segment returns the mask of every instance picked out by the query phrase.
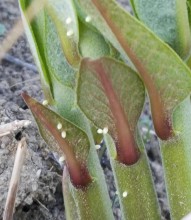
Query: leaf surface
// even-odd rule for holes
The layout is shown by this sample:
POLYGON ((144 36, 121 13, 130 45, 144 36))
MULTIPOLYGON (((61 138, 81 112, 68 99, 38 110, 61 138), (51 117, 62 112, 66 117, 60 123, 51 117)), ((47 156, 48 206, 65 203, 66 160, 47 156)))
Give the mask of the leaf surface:
POLYGON ((189 23, 186 0, 165 0, 161 1, 151 0, 132 0, 133 8, 137 17, 140 20, 164 41, 170 45, 183 59, 187 58, 190 53, 191 41, 191 37, 189 23))
MULTIPOLYGON (((100 58, 99 60, 102 64, 108 75, 109 80, 110 80, 124 110, 129 122, 131 130, 134 131, 139 117, 143 107, 144 102, 145 94, 144 86, 138 75, 131 69, 126 65, 111 58, 105 58, 100 58)), ((80 107, 85 113, 90 120, 99 128, 108 127, 111 134, 115 131, 115 120, 111 110, 109 102, 101 82, 95 72, 88 59, 84 59, 81 64, 80 73, 78 84, 78 103, 80 107)))
POLYGON ((80 70, 80 73, 78 89, 78 103, 80 107, 86 115, 99 129, 108 130, 112 136, 116 143, 117 151, 117 158, 120 162, 128 165, 134 163, 138 160, 139 155, 134 136, 134 131, 144 103, 145 94, 144 91, 144 87, 138 75, 124 64, 110 58, 100 58, 100 59, 93 61, 86 59, 83 60, 80 70))
POLYGON ((39 34, 39 26, 43 31, 44 27, 44 12, 42 9, 31 23, 26 13, 28 6, 34 1, 28 0, 19 0, 19 2, 21 13, 22 18, 24 25, 25 30, 33 56, 35 60, 35 62, 39 70, 41 78, 41 81, 46 98, 50 103, 53 103, 52 84, 50 77, 50 74, 46 65, 45 56, 44 58, 43 37, 43 33, 39 34))
MULTIPOLYGON (((75 79, 77 70, 72 67, 68 62, 66 56, 68 55, 63 50, 61 45, 61 41, 59 36, 58 33, 57 28, 54 23, 52 19, 46 11, 45 13, 45 27, 44 34, 42 30, 42 32, 45 36, 44 38, 45 56, 47 65, 51 74, 52 81, 56 80, 63 85, 72 88, 76 87, 75 86, 75 79)), ((72 48, 70 48, 71 50, 72 52, 72 48)))
POLYGON ((108 39, 124 56, 129 57, 142 77, 149 94, 153 119, 156 131, 159 137, 166 140, 171 134, 171 124, 172 114, 176 106, 186 98, 191 93, 191 73, 188 68, 172 49, 171 49, 141 23, 136 19, 126 12, 116 3, 112 0, 87 0, 89 1, 79 0, 82 7, 92 16, 93 22, 97 29, 103 33, 104 37, 108 39))
POLYGON ((62 118, 57 114, 36 101, 25 93, 21 95, 30 109, 37 123, 40 132, 43 138, 51 148, 54 151, 62 155, 64 154, 68 170, 69 171, 71 180, 75 187, 79 188, 87 186, 92 181, 88 171, 87 165, 88 155, 89 155, 90 143, 88 138, 86 134, 79 128, 67 120, 62 118))
POLYGON ((75 69, 79 66, 80 58, 78 51, 79 34, 78 29, 78 21, 74 6, 72 0, 67 1, 59 0, 48 0, 48 3, 46 8, 47 12, 51 17, 56 27, 61 43, 61 45, 67 60, 75 69))
POLYGON ((65 151, 66 150, 67 152, 71 150, 75 152, 75 157, 79 159, 78 160, 82 162, 87 160, 87 158, 89 151, 90 144, 88 139, 85 133, 79 128, 67 120, 61 117, 57 114, 36 101, 28 95, 24 94, 23 96, 32 113, 36 120, 41 134, 44 139, 52 150, 58 152, 61 157, 63 154, 66 154, 65 151), (66 138, 62 138, 61 135, 62 131, 66 131, 66 138), (62 124, 62 128, 60 129, 57 128, 58 124, 62 124), (67 149, 63 149, 65 148, 69 148, 67 149))
POLYGON ((93 59, 95 59, 103 56, 110 55, 110 48, 108 43, 106 43, 106 42, 102 35, 88 27, 87 25, 82 22, 79 22, 80 37, 79 46, 79 47, 82 57, 89 57, 93 59))

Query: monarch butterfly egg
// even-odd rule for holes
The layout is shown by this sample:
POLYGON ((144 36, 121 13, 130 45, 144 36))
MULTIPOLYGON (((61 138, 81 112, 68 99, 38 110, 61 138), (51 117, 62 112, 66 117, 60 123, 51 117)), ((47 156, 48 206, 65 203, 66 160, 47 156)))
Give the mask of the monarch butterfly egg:
POLYGON ((97 132, 98 134, 102 134, 103 132, 103 130, 102 129, 98 129, 97 132))
POLYGON ((57 124, 57 128, 58 130, 62 129, 62 124, 60 123, 57 124))
POLYGON ((66 138, 66 132, 64 131, 62 131, 61 136, 62 138, 66 138))
POLYGON ((99 150, 101 147, 101 145, 95 145, 96 150, 99 150))
POLYGON ((48 100, 45 100, 41 103, 45 106, 49 105, 48 104, 48 100))
POLYGON ((85 19, 85 20, 87 23, 91 21, 93 19, 89 16, 88 15, 85 19))
POLYGON ((72 29, 67 31, 67 36, 69 37, 73 35, 74 33, 72 29))
POLYGON ((66 24, 70 24, 72 21, 71 17, 68 17, 66 20, 66 24))
POLYGON ((128 193, 127 191, 124 191, 122 195, 124 198, 127 197, 128 193))
POLYGON ((103 130, 103 134, 107 134, 108 132, 108 127, 105 127, 103 130))

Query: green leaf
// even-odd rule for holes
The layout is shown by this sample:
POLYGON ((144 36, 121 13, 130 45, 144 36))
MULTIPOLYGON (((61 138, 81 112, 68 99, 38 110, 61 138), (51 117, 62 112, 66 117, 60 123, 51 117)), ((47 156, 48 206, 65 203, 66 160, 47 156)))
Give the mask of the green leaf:
POLYGON ((88 152, 89 152, 90 144, 88 139, 85 133, 79 128, 78 127, 67 120, 59 116, 58 114, 47 108, 29 96, 25 94, 23 96, 32 113, 36 120, 39 127, 40 133, 51 149, 52 151, 56 151, 62 157, 64 150, 64 143, 61 147, 59 144, 62 139, 63 142, 66 140, 71 149, 75 152, 76 158, 78 158, 78 160, 82 162, 87 160, 88 152), (61 138, 62 131, 66 131, 66 138, 61 138), (63 125, 61 129, 57 129, 58 124, 59 124, 63 125), (57 137, 59 137, 59 141, 58 142, 57 137), (52 133, 51 135, 49 134, 52 133), (55 138, 54 136, 55 133, 55 138))
POLYGON ((50 102, 49 103, 53 104, 52 83, 51 84, 50 74, 46 65, 43 49, 43 45, 42 41, 43 39, 43 35, 39 33, 39 29, 43 30, 44 26, 43 27, 44 21, 43 10, 41 10, 38 14, 37 18, 34 19, 32 23, 29 20, 27 13, 27 9, 29 5, 34 2, 31 0, 19 0, 19 4, 21 12, 21 14, 24 25, 25 30, 33 56, 35 60, 35 62, 38 68, 40 73, 41 81, 46 99, 50 102))
POLYGON ((184 60, 190 55, 191 43, 191 37, 189 23, 186 0, 162 0, 164 1, 157 0, 132 0, 133 8, 137 17, 157 35, 163 40, 171 46, 184 60))
MULTIPOLYGON (((61 42, 58 33, 57 29, 51 18, 48 14, 49 13, 45 12, 45 27, 44 34, 42 30, 41 33, 45 35, 44 40, 45 56, 48 68, 51 73, 52 82, 56 80, 63 85, 72 88, 74 88, 76 79, 75 80, 77 70, 72 67, 68 62, 66 58, 67 55, 66 55, 62 49, 61 42)), ((55 88, 52 89, 55 90, 55 88)))
MULTIPOLYGON (((109 49, 107 48, 109 45, 110 51, 110 56, 118 59, 119 58, 119 54, 117 50, 112 46, 112 44, 105 40, 102 35, 95 27, 92 22, 92 17, 88 14, 86 14, 80 6, 78 0, 74 0, 75 5, 77 13, 79 17, 79 25, 80 39, 85 47, 86 48, 88 48, 85 44, 89 45, 89 50, 91 51, 89 57, 93 58, 98 58, 98 53, 103 56, 105 55, 109 55, 107 50, 109 49), (93 51, 94 49, 95 51, 95 56, 92 55, 93 51), (81 28, 81 22, 83 26, 82 30, 81 28), (85 39, 82 39, 82 38, 85 34, 85 39), (87 35, 93 35, 88 37, 87 35), (90 45, 88 44, 93 43, 90 45), (86 30, 85 28, 86 26, 86 30), (101 49, 100 47, 101 45, 101 49)), ((87 55, 86 56, 84 52, 84 57, 88 57, 87 55)), ((81 47, 81 46, 82 45, 78 46, 81 47)), ((86 50, 87 52, 89 51, 87 50, 86 50)))
POLYGON ((46 7, 47 12, 51 17, 56 27, 59 37, 60 37, 61 45, 67 60, 75 69, 79 66, 80 58, 78 51, 79 34, 78 29, 78 24, 77 15, 76 15, 74 6, 72 0, 67 1, 59 0, 48 0, 46 7))
POLYGON ((82 22, 79 22, 80 38, 79 47, 82 57, 89 57, 93 59, 95 59, 103 56, 110 55, 110 48, 103 37, 103 36, 91 29, 86 25, 82 22))
POLYGON ((89 20, 90 21, 86 22, 86 18, 90 15, 87 13, 85 13, 83 9, 80 5, 78 1, 79 0, 73 0, 73 1, 75 5, 76 11, 78 15, 80 21, 86 23, 87 26, 92 30, 96 32, 98 32, 98 31, 92 24, 91 15, 89 20))
POLYGON ((177 105, 185 99, 191 93, 191 73, 187 66, 183 62, 170 48, 135 18, 121 8, 112 0, 93 0, 91 1, 79 0, 83 9, 91 15, 93 23, 99 31, 103 33, 104 37, 110 41, 124 56, 129 57, 142 77, 149 94, 151 105, 153 119, 157 135, 162 139, 168 139, 172 134, 171 128, 172 126, 172 114, 177 105))
POLYGON ((52 151, 56 151, 61 157, 64 154, 72 182, 76 187, 88 185, 90 181, 90 177, 87 170, 87 160, 89 153, 90 143, 86 134, 79 128, 70 122, 63 118, 62 118, 57 114, 36 101, 26 94, 23 94, 22 96, 30 109, 37 123, 40 132, 43 138, 48 144, 52 151))
MULTIPOLYGON (((94 70, 90 63, 90 60, 84 59, 81 64, 79 77, 77 95, 78 93, 78 103, 80 107, 89 119, 95 124, 97 128, 101 128, 108 127, 111 134, 115 131, 115 120, 113 115, 109 104, 108 99, 105 93, 101 82, 94 72, 94 70)), ((113 87, 119 98, 129 122, 131 130, 134 132, 139 117, 143 107, 145 95, 144 85, 143 84, 136 72, 135 72, 126 65, 122 63, 111 58, 105 58, 100 58, 99 60, 102 64, 108 75, 108 77, 111 81, 113 87)))
POLYGON ((132 162, 137 159, 137 153, 135 151, 136 147, 134 141, 134 131, 144 103, 145 93, 144 87, 138 75, 124 64, 110 58, 100 58, 100 59, 93 61, 86 59, 83 60, 81 65, 78 88, 78 103, 80 107, 86 115, 97 127, 102 129, 107 128, 118 145, 117 156, 120 161, 126 164, 134 163, 132 162))

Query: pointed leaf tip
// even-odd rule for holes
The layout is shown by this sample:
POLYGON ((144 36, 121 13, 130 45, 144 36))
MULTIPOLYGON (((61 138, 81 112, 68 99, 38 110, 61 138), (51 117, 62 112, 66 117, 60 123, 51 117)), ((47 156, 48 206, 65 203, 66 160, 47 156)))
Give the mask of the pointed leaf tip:
POLYGON ((88 65, 93 71, 97 76, 101 84, 105 94, 108 100, 109 104, 114 120, 116 130, 117 134, 117 154, 118 152, 117 158, 119 161, 125 164, 129 165, 137 162, 139 155, 135 141, 132 133, 130 130, 130 128, 128 120, 125 114, 124 109, 121 104, 119 100, 119 98, 114 89, 111 81, 107 72, 107 67, 102 60, 98 60, 90 61, 89 59, 88 65))
POLYGON ((87 166, 87 158, 89 151, 89 146, 90 144, 85 133, 68 121, 62 118, 54 112, 36 101, 27 94, 23 92, 21 95, 30 109, 36 121, 39 128, 41 134, 43 138, 51 148, 51 150, 58 152, 61 156, 64 154, 66 161, 67 166, 70 174, 71 181, 75 187, 79 188, 87 186, 91 182, 91 178, 88 171, 87 166), (62 136, 63 128, 67 135, 64 139, 62 136))

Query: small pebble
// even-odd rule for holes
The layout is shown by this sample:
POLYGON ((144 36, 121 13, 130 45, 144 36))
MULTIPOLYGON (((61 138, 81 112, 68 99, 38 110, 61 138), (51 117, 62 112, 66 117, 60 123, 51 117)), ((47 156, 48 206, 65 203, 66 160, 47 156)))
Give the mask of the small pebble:
POLYGON ((36 172, 36 176, 39 178, 41 174, 41 169, 40 169, 36 172))

